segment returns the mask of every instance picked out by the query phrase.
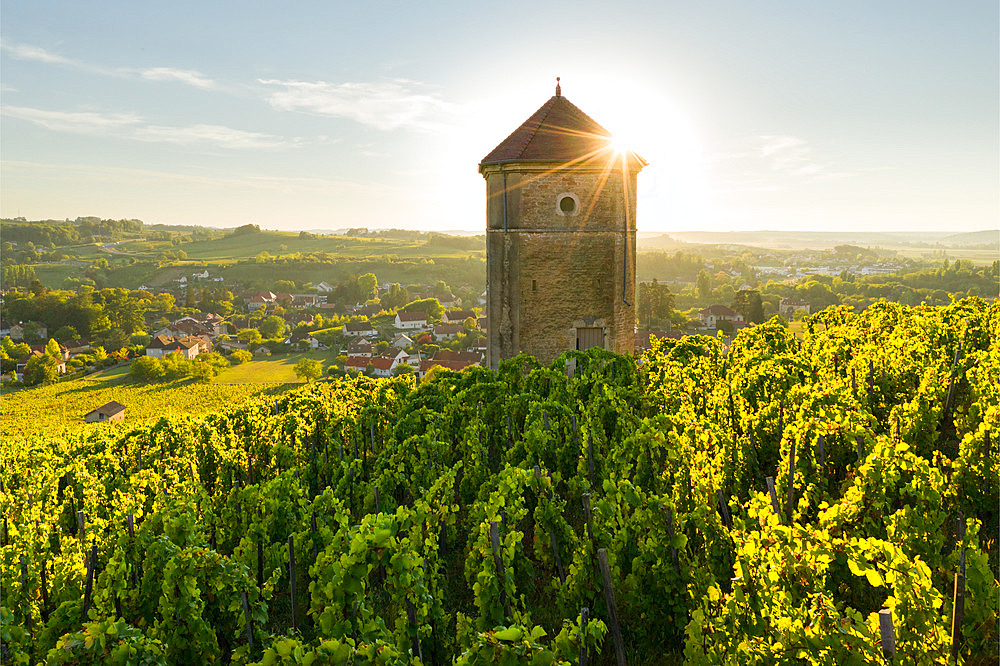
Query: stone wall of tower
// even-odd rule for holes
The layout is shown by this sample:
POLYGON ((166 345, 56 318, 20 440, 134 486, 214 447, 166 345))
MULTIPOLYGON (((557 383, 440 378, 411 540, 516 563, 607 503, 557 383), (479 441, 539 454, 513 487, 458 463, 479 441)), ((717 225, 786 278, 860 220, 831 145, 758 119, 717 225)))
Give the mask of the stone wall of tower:
POLYGON ((625 172, 629 195, 627 204, 622 188, 622 172, 579 167, 550 172, 544 167, 520 163, 487 168, 487 265, 489 336, 488 364, 492 367, 522 351, 548 364, 564 351, 575 349, 578 326, 603 328, 605 347, 621 353, 631 353, 634 344, 635 242, 635 172, 625 172), (579 202, 576 215, 560 215, 557 202, 565 194, 573 194, 579 202), (623 234, 628 219, 628 234, 623 234))

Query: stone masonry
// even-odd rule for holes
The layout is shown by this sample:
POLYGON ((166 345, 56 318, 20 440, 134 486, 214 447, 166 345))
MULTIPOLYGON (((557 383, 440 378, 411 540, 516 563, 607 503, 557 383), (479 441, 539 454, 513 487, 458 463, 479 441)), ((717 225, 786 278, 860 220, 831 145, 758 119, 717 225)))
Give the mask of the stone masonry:
MULTIPOLYGON (((538 145, 535 136, 547 126, 539 122, 527 144, 531 158, 485 159, 479 168, 487 183, 488 365, 495 368, 500 361, 525 352, 548 364, 564 351, 597 345, 621 353, 632 353, 635 325, 636 175, 645 163, 638 156, 613 152, 608 145, 606 132, 559 95, 550 100, 546 119, 556 118, 580 124, 569 112, 559 113, 563 103, 594 125, 587 128, 587 146, 538 145), (585 158, 571 158, 574 148, 585 158)), ((502 155, 505 145, 519 138, 515 149, 524 152, 524 138, 516 133, 490 155, 502 155)), ((579 128, 558 126, 560 137, 579 128)), ((545 106, 525 125, 547 110, 545 106)))

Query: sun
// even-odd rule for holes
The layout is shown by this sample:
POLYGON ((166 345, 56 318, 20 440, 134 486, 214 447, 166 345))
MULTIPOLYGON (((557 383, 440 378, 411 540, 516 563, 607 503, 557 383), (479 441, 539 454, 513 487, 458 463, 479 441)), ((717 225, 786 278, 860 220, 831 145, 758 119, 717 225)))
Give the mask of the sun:
POLYGON ((628 141, 618 136, 610 136, 608 142, 608 147, 614 152, 617 157, 631 150, 628 141))

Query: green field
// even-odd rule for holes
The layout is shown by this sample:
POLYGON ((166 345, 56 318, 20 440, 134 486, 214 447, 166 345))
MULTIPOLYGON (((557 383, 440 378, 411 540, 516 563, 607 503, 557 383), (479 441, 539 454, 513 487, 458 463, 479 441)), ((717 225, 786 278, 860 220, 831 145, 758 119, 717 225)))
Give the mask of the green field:
POLYGON ((278 355, 233 366, 223 371, 213 379, 213 383, 222 385, 280 383, 288 384, 301 382, 293 370, 295 364, 303 358, 320 360, 325 367, 333 362, 336 354, 332 351, 315 351, 306 353, 278 355))

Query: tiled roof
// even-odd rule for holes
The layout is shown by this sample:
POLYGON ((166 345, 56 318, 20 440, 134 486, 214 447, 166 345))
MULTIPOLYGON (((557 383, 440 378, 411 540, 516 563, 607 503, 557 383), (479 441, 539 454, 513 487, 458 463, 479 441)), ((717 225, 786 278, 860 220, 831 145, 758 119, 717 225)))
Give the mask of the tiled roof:
POLYGON ((126 408, 125 406, 115 401, 110 401, 86 414, 89 415, 98 412, 111 416, 121 412, 124 412, 126 408))
POLYGON ((406 322, 423 321, 427 319, 426 313, 420 312, 397 312, 397 316, 401 322, 406 322))
POLYGON ((701 310, 700 309, 699 314, 721 316, 737 316, 739 313, 726 306, 717 304, 701 310))
MULTIPOLYGON (((480 170, 485 166, 510 161, 541 162, 605 162, 617 156, 610 143, 611 133, 561 95, 557 94, 550 99, 481 161, 480 170)), ((645 162, 637 156, 632 155, 639 165, 644 166, 645 162)))
POLYGON ((345 361, 345 367, 349 367, 366 368, 372 361, 372 359, 368 357, 352 356, 345 361))

